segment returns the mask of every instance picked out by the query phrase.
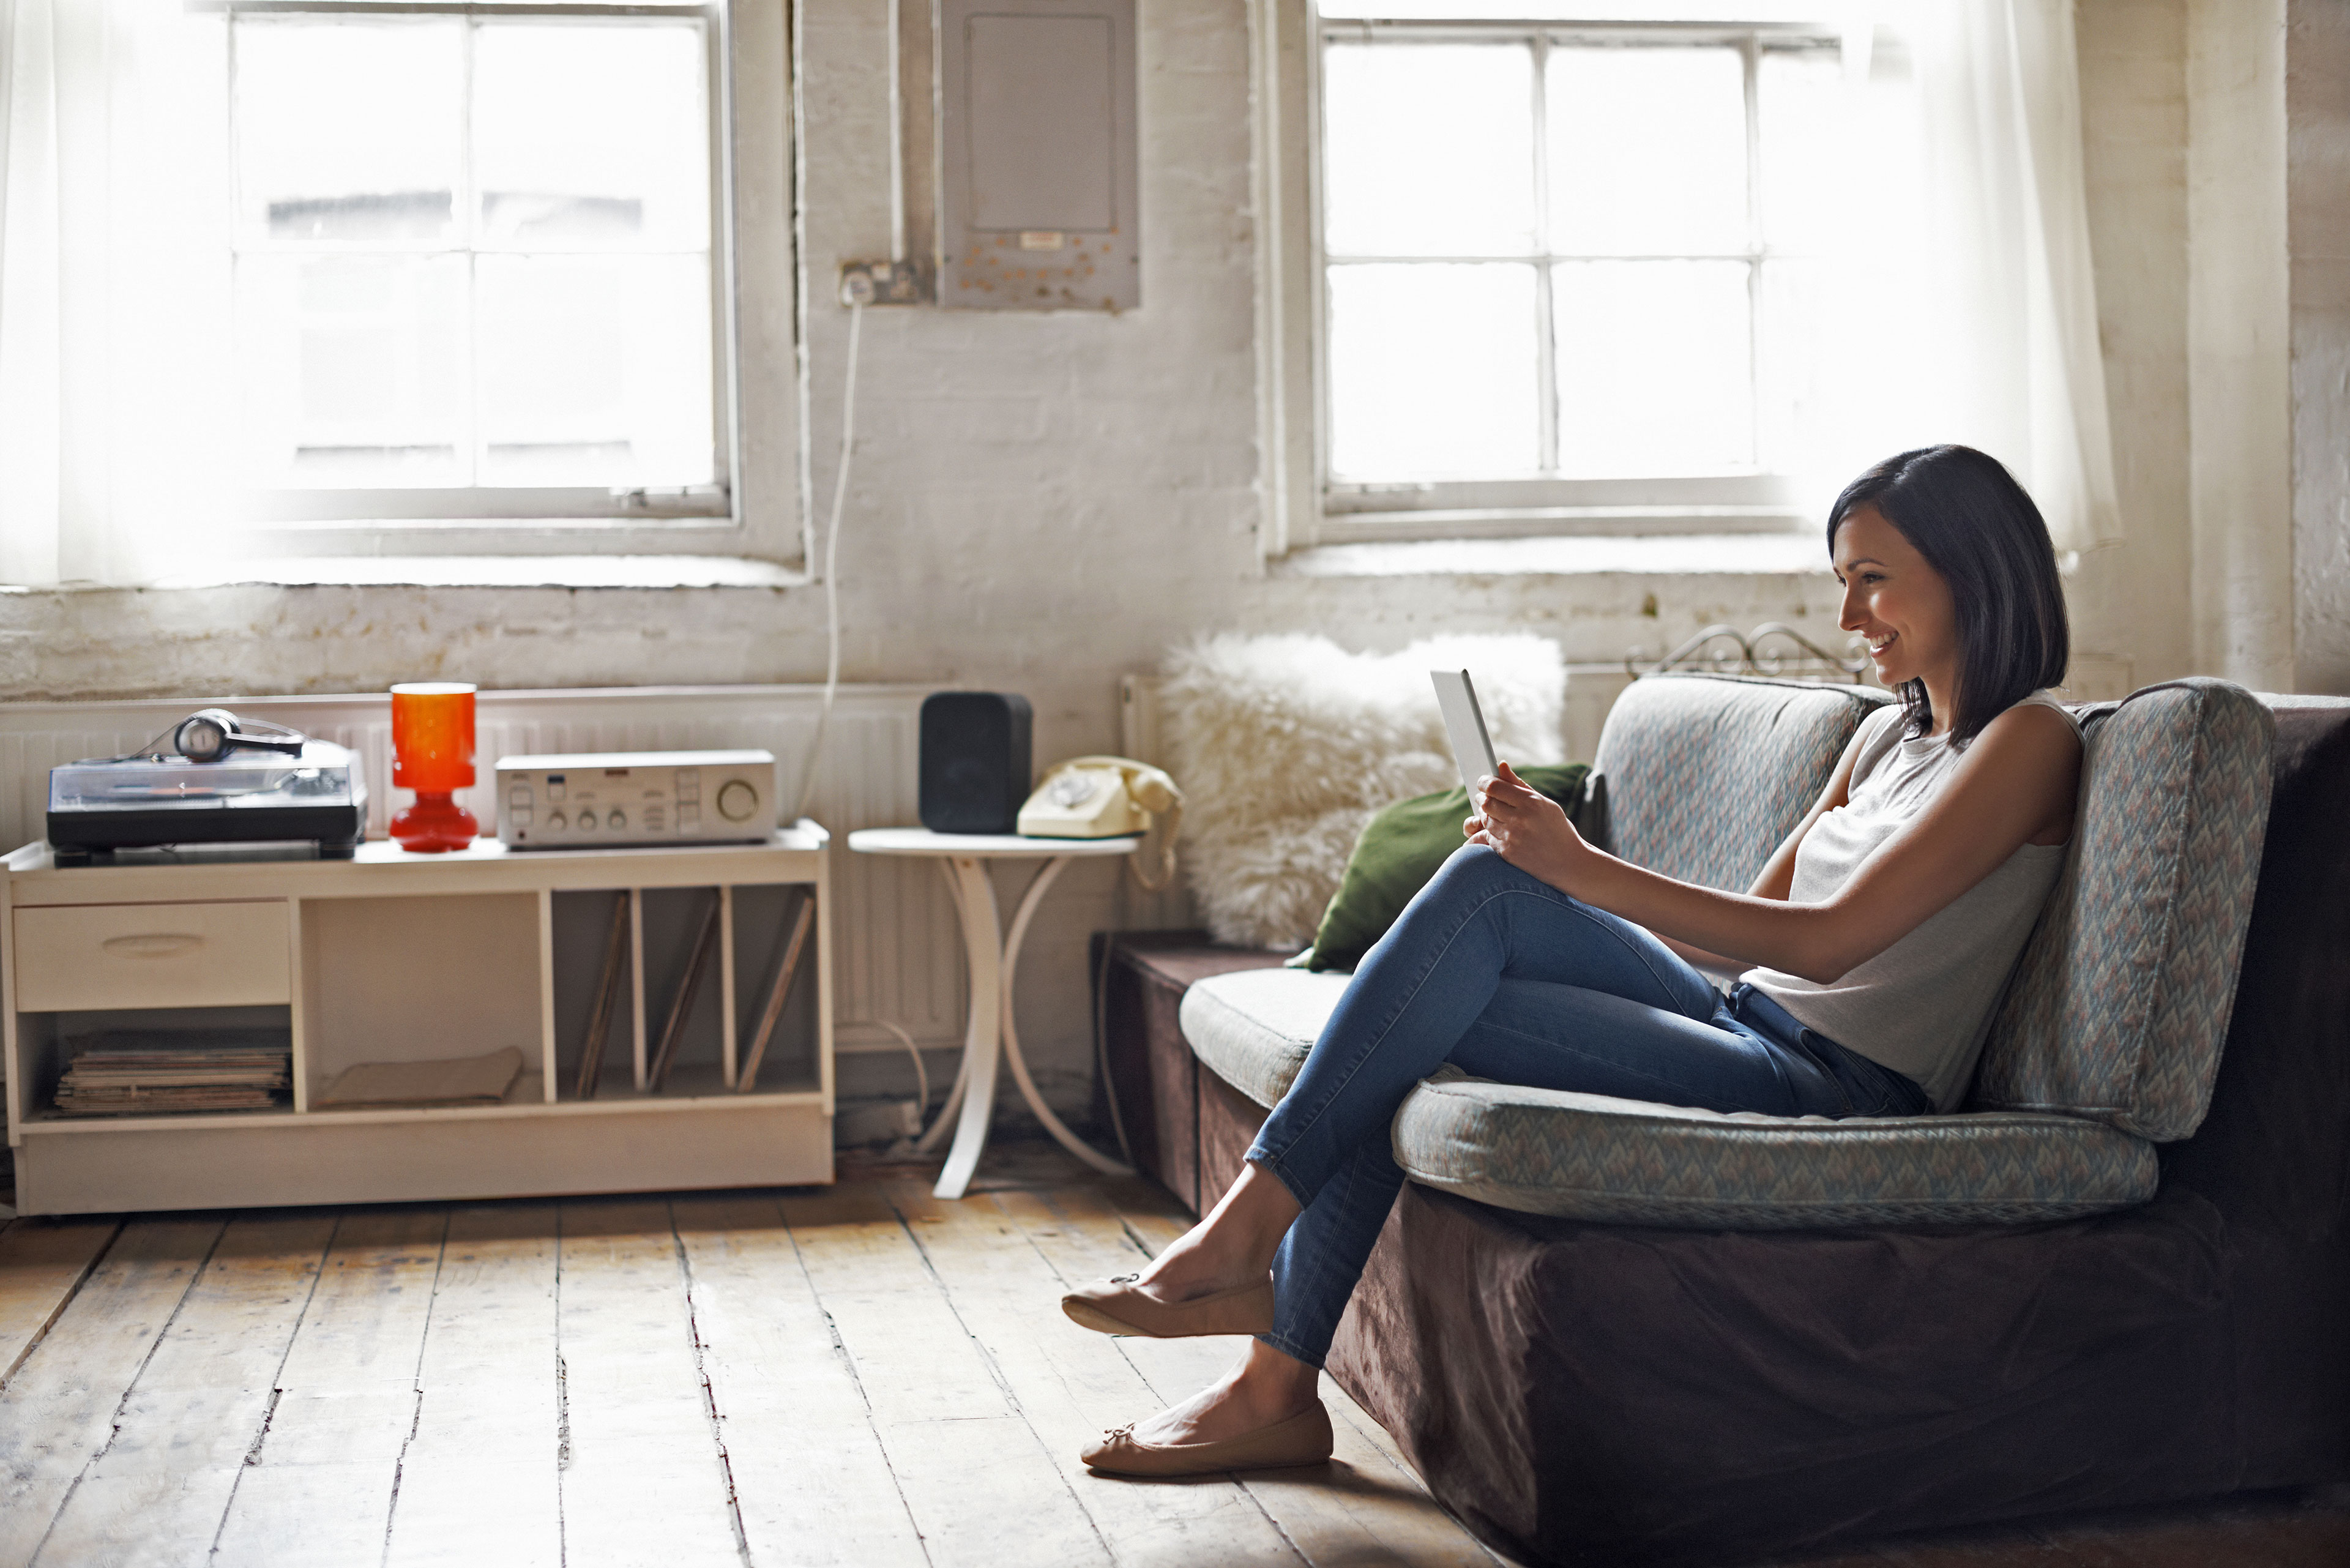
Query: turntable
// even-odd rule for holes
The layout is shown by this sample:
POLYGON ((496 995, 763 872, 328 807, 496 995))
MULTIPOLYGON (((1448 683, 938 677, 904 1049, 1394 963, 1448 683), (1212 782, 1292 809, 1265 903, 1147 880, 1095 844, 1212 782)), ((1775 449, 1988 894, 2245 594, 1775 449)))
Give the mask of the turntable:
POLYGON ((172 749, 63 764, 51 770, 46 833, 60 865, 82 864, 124 848, 310 841, 323 858, 349 858, 365 834, 368 794, 359 758, 345 747, 270 725, 276 734, 260 735, 223 710, 205 710, 172 731, 172 749))

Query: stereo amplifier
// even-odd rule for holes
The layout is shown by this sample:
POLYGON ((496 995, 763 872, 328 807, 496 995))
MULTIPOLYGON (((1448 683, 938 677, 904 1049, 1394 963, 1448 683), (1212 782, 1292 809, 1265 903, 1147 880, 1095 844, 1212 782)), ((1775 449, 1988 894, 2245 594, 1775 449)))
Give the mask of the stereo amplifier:
POLYGON ((767 750, 626 753, 507 756, 496 762, 498 838, 511 848, 551 848, 764 841, 777 830, 775 759, 767 750))

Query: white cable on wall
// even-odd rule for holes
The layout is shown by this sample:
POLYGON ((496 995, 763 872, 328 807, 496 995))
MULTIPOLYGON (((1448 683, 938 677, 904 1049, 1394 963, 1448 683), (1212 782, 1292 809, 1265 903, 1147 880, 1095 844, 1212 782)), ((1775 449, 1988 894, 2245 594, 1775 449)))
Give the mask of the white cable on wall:
POLYGON ((930 1097, 930 1085, 926 1065, 922 1058, 920 1049, 909 1031, 896 1022, 884 1018, 878 1018, 871 1021, 895 1035, 910 1055, 918 1080, 918 1103, 920 1112, 918 1122, 927 1118, 930 1097))
POLYGON ((851 293, 847 301, 851 314, 847 353, 847 361, 842 404, 841 432, 834 493, 825 546, 823 571, 827 626, 827 675, 816 734, 808 753, 792 818, 806 816, 837 694, 840 665, 840 626, 837 564, 840 528, 850 478, 855 426, 855 404, 864 300, 851 293))

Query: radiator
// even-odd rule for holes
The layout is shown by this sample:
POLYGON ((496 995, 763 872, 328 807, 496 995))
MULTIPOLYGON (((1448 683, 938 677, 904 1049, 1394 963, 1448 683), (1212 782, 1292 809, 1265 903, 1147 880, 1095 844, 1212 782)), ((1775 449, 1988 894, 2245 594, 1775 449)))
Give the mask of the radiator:
MULTIPOLYGON (((926 1047, 960 1045, 964 983, 959 930, 941 880, 931 862, 850 855, 844 837, 857 827, 912 824, 917 818, 918 711, 928 687, 862 685, 840 689, 808 812, 834 834, 836 1048, 847 1052, 902 1049, 878 1020, 895 1022, 926 1047)), ((780 811, 788 815, 817 722, 821 689, 798 685, 483 691, 477 704, 477 784, 456 797, 494 833, 494 763, 502 754, 762 747, 778 757, 780 811)), ((43 837, 49 768, 66 761, 130 753, 207 701, 172 700, 0 704, 0 846, 11 847, 43 837)), ((353 748, 364 758, 369 795, 369 837, 382 837, 390 813, 406 801, 391 796, 389 695, 232 698, 216 704, 353 748)))

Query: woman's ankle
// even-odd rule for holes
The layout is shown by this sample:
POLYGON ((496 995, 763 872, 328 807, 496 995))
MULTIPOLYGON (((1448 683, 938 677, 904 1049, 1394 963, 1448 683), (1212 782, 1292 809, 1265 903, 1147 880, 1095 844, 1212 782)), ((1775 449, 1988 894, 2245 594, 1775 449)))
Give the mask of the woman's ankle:
POLYGON ((1253 1274, 1245 1261, 1227 1256, 1214 1236, 1203 1234, 1204 1227, 1196 1227, 1165 1249, 1139 1273, 1142 1283, 1159 1288, 1172 1300, 1191 1299, 1249 1282, 1253 1274))
POLYGON ((1253 1339, 1230 1380, 1229 1388, 1267 1423, 1294 1417, 1318 1402, 1320 1369, 1296 1358, 1262 1339, 1253 1339))
POLYGON ((1266 1275, 1282 1240, 1300 1209, 1281 1180, 1264 1168, 1252 1162, 1204 1219, 1162 1251, 1142 1272, 1142 1282, 1168 1292, 1181 1299, 1242 1286, 1266 1275))

